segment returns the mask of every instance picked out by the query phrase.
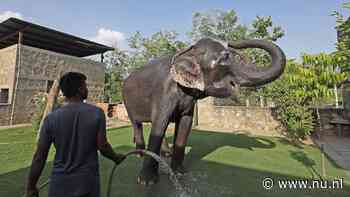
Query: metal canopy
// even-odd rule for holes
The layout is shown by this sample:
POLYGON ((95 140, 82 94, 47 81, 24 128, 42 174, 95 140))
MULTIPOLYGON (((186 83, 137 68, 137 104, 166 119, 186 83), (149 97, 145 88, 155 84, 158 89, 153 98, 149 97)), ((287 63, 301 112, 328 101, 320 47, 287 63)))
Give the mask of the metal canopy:
POLYGON ((97 54, 101 54, 107 51, 113 50, 113 48, 71 35, 28 22, 15 18, 10 18, 0 24, 0 49, 5 48, 14 44, 18 44, 18 33, 22 32, 23 37, 22 44, 38 48, 60 53, 79 57, 83 57, 97 54))

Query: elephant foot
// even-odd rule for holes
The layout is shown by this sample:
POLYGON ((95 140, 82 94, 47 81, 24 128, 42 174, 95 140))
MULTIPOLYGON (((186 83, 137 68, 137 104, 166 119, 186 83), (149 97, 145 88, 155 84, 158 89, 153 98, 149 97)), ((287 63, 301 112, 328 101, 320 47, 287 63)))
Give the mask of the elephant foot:
POLYGON ((173 153, 172 147, 171 149, 169 145, 166 140, 167 139, 163 139, 161 147, 161 151, 160 152, 161 156, 165 157, 169 157, 172 156, 172 151, 173 153))
POLYGON ((137 183, 145 186, 149 186, 154 184, 158 182, 159 177, 157 172, 153 172, 149 170, 142 170, 137 178, 137 183))
MULTIPOLYGON (((145 148, 145 144, 136 144, 136 149, 144 150, 145 148)), ((142 153, 141 153, 136 156, 140 158, 144 156, 142 153)))
POLYGON ((168 149, 161 149, 160 153, 162 157, 170 158, 173 154, 173 152, 172 148, 168 149))
POLYGON ((171 167, 173 171, 176 175, 180 175, 181 176, 185 174, 186 172, 187 174, 187 171, 185 167, 181 164, 182 165, 171 165, 171 167))
POLYGON ((185 146, 176 146, 175 144, 174 149, 171 164, 171 168, 173 169, 174 173, 176 173, 178 175, 182 175, 186 173, 186 170, 184 166, 183 165, 184 158, 185 154, 185 146))

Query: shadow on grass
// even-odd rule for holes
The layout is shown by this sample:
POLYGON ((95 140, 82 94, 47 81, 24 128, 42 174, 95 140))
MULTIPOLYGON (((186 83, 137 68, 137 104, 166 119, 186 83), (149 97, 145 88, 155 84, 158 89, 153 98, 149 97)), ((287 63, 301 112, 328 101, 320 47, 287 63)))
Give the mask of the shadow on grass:
POLYGON ((186 155, 186 160, 189 166, 198 161, 199 161, 206 156, 222 147, 230 147, 237 148, 245 150, 254 151, 255 148, 262 149, 270 149, 275 148, 276 144, 270 140, 264 138, 258 137, 252 137, 245 134, 227 133, 212 132, 208 131, 198 130, 194 130, 190 136, 188 141, 187 146, 191 147, 191 151, 186 155))
POLYGON ((312 159, 309 157, 308 157, 306 153, 302 151, 290 151, 290 153, 291 157, 299 162, 303 165, 305 166, 305 167, 308 171, 314 180, 315 179, 322 179, 322 177, 317 171, 315 168, 316 162, 312 159))
MULTIPOLYGON (((224 196, 231 197, 238 196, 243 197, 260 196, 273 197, 288 196, 292 197, 297 196, 318 196, 322 197, 331 196, 350 196, 350 187, 345 184, 343 189, 324 190, 296 189, 279 189, 277 182, 272 190, 265 190, 262 186, 262 181, 265 177, 269 177, 275 180, 284 180, 288 179, 295 180, 306 179, 302 177, 293 176, 261 170, 239 166, 226 164, 219 157, 214 160, 210 160, 206 159, 207 156, 220 151, 222 147, 227 147, 242 150, 242 154, 248 151, 251 152, 257 149, 271 149, 277 146, 275 143, 268 139, 257 137, 252 137, 242 134, 237 134, 217 133, 202 131, 193 131, 188 144, 191 148, 185 159, 185 165, 188 167, 189 173, 180 179, 192 197, 215 196, 224 196)), ((118 168, 116 172, 112 190, 112 197, 160 197, 175 196, 176 191, 166 175, 161 173, 160 182, 153 186, 146 188, 136 184, 136 178, 142 164, 142 159, 132 156, 124 161, 118 168)), ((29 168, 28 167, 0 175, 0 196, 9 197, 22 196, 24 189, 24 184, 29 168)), ((100 156, 101 187, 102 197, 106 196, 108 177, 114 163, 100 156)), ((308 166, 313 166, 312 162, 299 153, 292 153, 286 157, 291 156, 298 161, 308 166)), ((135 148, 130 145, 122 145, 114 149, 118 152, 127 152, 135 148)), ((40 181, 44 182, 48 177, 53 162, 49 162, 40 181)), ((43 197, 47 196, 47 189, 46 187, 41 195, 43 197)))

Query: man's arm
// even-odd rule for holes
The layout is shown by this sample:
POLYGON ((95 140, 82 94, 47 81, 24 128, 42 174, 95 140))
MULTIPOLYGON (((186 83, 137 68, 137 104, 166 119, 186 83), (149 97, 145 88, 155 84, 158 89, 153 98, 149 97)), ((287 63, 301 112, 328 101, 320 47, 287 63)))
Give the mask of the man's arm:
POLYGON ((29 174, 26 187, 26 196, 33 196, 37 195, 37 189, 36 185, 44 167, 46 162, 49 151, 51 144, 51 139, 48 135, 48 123, 47 119, 46 119, 41 129, 40 136, 39 140, 38 141, 37 148, 34 154, 29 174))
POLYGON ((106 135, 106 122, 104 112, 100 113, 101 118, 100 119, 100 123, 99 130, 97 134, 97 146, 102 155, 110 159, 116 163, 117 164, 121 163, 125 158, 125 156, 121 154, 116 153, 108 141, 106 135))
POLYGON ((27 184, 27 191, 30 190, 34 190, 36 189, 36 185, 44 167, 46 162, 49 150, 49 146, 44 147, 42 146, 38 146, 33 158, 29 174, 27 184))
MULTIPOLYGON (((109 144, 107 140, 104 143, 102 139, 98 144, 98 148, 99 150, 103 156, 108 158, 115 162, 117 164, 121 163, 125 158, 125 156, 121 154, 116 153, 113 149, 111 145, 109 144)), ((97 138, 103 138, 103 136, 101 136, 97 138)))

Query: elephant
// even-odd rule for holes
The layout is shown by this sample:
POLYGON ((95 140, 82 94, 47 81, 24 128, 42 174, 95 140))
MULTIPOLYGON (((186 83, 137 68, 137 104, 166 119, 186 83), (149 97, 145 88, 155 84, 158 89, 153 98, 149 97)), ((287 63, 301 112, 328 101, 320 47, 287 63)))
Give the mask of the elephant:
MULTIPOLYGON (((195 104, 198 100, 209 96, 222 98, 231 96, 235 89, 240 86, 245 87, 254 87, 266 84, 278 78, 284 71, 286 60, 284 53, 280 47, 270 41, 262 40, 242 40, 230 42, 225 42, 210 38, 202 38, 187 48, 177 53, 173 56, 168 56, 153 60, 140 69, 133 72, 124 80, 122 91, 123 101, 134 131, 134 140, 137 149, 146 149, 143 133, 143 123, 148 121, 152 123, 147 149, 159 155, 163 138, 169 123, 171 122, 175 123, 173 146, 170 166, 177 173, 183 173, 186 171, 183 164, 187 140, 191 131, 195 104), (268 52, 271 58, 271 65, 268 67, 262 67, 254 64, 241 61, 237 61, 237 49, 245 49, 247 48, 259 48, 268 52)), ((155 160, 144 154, 142 168, 138 176, 138 182, 144 185, 155 184, 158 180, 158 164, 155 160)))

